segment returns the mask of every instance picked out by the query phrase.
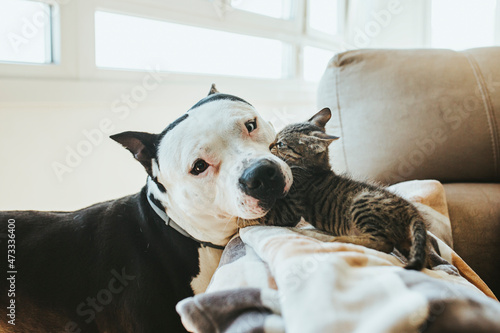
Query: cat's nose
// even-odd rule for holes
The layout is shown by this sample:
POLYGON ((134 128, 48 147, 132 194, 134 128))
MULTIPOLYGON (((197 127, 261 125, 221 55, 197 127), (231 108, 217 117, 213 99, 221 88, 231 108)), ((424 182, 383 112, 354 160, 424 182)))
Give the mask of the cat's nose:
POLYGON ((264 205, 268 204, 272 205, 276 199, 283 196, 285 185, 285 179, 278 164, 266 159, 262 159, 249 166, 243 173, 239 179, 240 187, 244 193, 255 198, 256 199, 261 200, 264 205))

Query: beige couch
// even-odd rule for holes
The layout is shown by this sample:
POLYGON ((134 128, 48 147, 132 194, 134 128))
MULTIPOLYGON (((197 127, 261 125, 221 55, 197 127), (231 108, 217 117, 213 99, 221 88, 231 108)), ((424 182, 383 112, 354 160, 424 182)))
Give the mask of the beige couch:
POLYGON ((456 52, 448 50, 357 50, 339 54, 331 60, 320 84, 318 99, 319 107, 329 106, 334 116, 327 129, 333 134, 339 135, 342 139, 332 145, 332 165, 336 171, 347 171, 357 178, 369 178, 390 184, 409 179, 436 179, 444 183, 452 226, 454 249, 483 279, 496 295, 500 297, 500 46, 456 52))

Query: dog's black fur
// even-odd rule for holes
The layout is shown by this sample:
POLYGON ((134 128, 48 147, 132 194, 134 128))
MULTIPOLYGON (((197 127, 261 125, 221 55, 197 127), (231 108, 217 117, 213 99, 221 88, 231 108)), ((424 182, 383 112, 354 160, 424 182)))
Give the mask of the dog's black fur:
MULTIPOLYGON (((98 204, 74 212, 0 211, 0 270, 5 274, 13 269, 9 267, 7 259, 9 235, 8 220, 15 220, 15 299, 10 295, 11 283, 5 278, 0 279, 0 332, 75 333, 146 333, 185 332, 175 308, 177 302, 192 295, 191 282, 199 273, 199 242, 183 235, 165 223, 155 212, 148 201, 148 189, 146 185, 138 194, 98 204), (15 300, 15 326, 6 323, 11 299, 15 300)), ((187 112, 171 124, 159 135, 140 132, 124 132, 110 137, 124 146, 145 168, 153 185, 161 192, 167 191, 152 173, 152 160, 158 161, 158 146, 165 135, 189 116, 187 112)), ((219 93, 213 84, 208 96, 198 102, 190 110, 206 103, 226 99, 249 103, 235 96, 219 93)), ((161 204, 151 195, 150 199, 161 208, 161 204)), ((202 246, 221 247, 207 242, 202 246)))
POLYGON ((198 251, 199 243, 182 235, 170 227, 154 212, 147 200, 146 186, 140 193, 115 200, 97 204, 76 212, 54 212, 14 211, 0 212, 1 253, 0 268, 4 277, 0 280, 0 332, 92 332, 141 333, 184 332, 175 308, 176 302, 193 294, 189 283, 199 272, 198 251), (7 271, 7 225, 9 219, 15 219, 16 260, 15 264, 17 272, 15 286, 16 326, 5 324, 8 319, 6 309, 10 301, 7 295, 10 283, 4 278, 7 271), (96 307, 90 303, 97 298, 96 307), (92 310, 96 316, 92 319, 92 310))

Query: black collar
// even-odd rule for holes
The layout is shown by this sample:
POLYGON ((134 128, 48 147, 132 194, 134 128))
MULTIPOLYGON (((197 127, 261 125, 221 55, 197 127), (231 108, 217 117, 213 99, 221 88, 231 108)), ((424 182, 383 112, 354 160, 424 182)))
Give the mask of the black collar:
POLYGON ((203 241, 202 241, 195 238, 188 233, 181 227, 170 218, 165 212, 163 205, 150 193, 147 198, 150 205, 157 215, 164 221, 166 226, 168 226, 172 228, 184 236, 193 240, 199 243, 204 246, 222 250, 226 247, 203 241))

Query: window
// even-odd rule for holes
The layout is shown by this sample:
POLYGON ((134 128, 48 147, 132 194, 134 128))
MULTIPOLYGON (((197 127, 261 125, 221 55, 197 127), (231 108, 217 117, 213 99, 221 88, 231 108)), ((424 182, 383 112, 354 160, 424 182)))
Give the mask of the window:
POLYGON ((334 35, 338 33, 338 26, 339 22, 338 7, 339 4, 337 0, 309 0, 308 17, 309 24, 311 28, 320 32, 325 33, 330 35, 334 35))
POLYGON ((432 0, 431 17, 431 43, 432 47, 457 49, 458 50, 476 47, 490 46, 495 44, 495 24, 497 0, 483 0, 479 1, 463 0, 432 0))
POLYGON ((193 74, 265 79, 297 81, 317 82, 331 55, 347 47, 356 48, 356 34, 358 30, 366 31, 369 22, 381 27, 381 33, 369 38, 378 47, 427 47, 461 49, 498 45, 500 41, 500 0, 355 1, 341 0, 94 0, 0 0, 0 55, 1 76, 47 77, 101 79, 131 78, 138 74, 131 72, 152 69, 177 73, 189 73, 187 80, 195 79, 193 74), (401 12, 385 25, 384 16, 391 4, 399 4, 401 12), (48 66, 21 66, 25 64, 52 65, 48 66))
POLYGON ((136 69, 143 70, 152 69, 177 72, 226 75, 247 77, 270 78, 274 79, 285 78, 287 74, 284 67, 284 61, 291 50, 290 46, 280 41, 276 40, 177 24, 168 22, 98 11, 95 16, 96 32, 95 36, 96 44, 96 66, 103 68, 136 69))
POLYGON ((334 50, 340 49, 345 0, 126 0, 63 1, 59 0, 0 0, 0 34, 10 37, 0 40, 0 65, 3 76, 45 77, 97 79, 134 79, 139 71, 155 70, 172 73, 172 78, 180 80, 206 80, 203 75, 216 75, 227 76, 229 80, 240 78, 245 79, 286 80, 296 88, 296 81, 317 82, 334 50), (31 63, 50 66, 10 66, 12 62, 24 64, 31 63))
POLYGON ((50 5, 33 1, 17 0, 3 0, 0 5, 0 34, 3 38, 0 39, 0 61, 5 62, 10 62, 33 63, 43 64, 52 62, 51 21, 51 15, 52 9, 50 5))
POLYGON ((335 52, 319 48, 306 46, 304 49, 303 56, 304 78, 307 81, 315 82, 320 80, 321 77, 324 72, 329 61, 333 56, 335 52))
POLYGON ((199 24, 199 20, 178 23, 178 19, 153 19, 147 14, 141 17, 130 14, 118 14, 111 8, 107 10, 100 10, 95 13, 95 66, 104 69, 146 70, 152 68, 162 71, 182 73, 221 75, 237 77, 272 79, 297 79, 312 82, 317 81, 333 52, 326 49, 338 44, 331 38, 339 33, 338 6, 340 0, 308 0, 304 2, 296 0, 197 0, 200 6, 210 4, 208 7, 200 7, 193 11, 193 16, 199 15, 202 20, 209 24, 199 24), (213 17, 216 22, 206 21, 206 15, 213 17), (309 46, 309 41, 313 42, 323 48, 309 46), (305 61, 302 66, 298 66, 298 61, 305 61), (299 17, 307 12, 308 17, 299 17))
POLYGON ((341 47, 343 40, 341 25, 344 21, 342 17, 343 0, 307 0, 307 23, 306 31, 317 40, 321 41, 319 45, 325 47, 319 47, 308 45, 303 46, 302 51, 302 65, 303 73, 302 78, 308 82, 318 82, 323 74, 328 62, 336 52, 340 52, 341 47))

